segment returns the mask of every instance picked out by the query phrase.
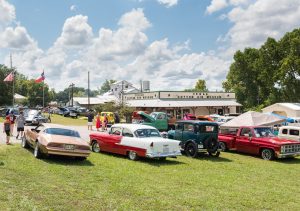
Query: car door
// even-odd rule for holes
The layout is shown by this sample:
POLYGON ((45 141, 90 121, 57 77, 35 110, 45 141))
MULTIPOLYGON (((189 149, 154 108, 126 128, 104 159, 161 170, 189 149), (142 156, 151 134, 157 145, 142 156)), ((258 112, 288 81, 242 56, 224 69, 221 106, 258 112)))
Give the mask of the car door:
POLYGON ((197 140, 197 133, 196 135, 194 129, 194 124, 192 123, 184 123, 183 125, 182 140, 183 141, 185 142, 189 140, 197 140))
POLYGON ((120 152, 120 148, 119 144, 122 138, 122 127, 112 127, 110 131, 110 133, 107 137, 103 142, 103 144, 102 148, 106 151, 114 153, 123 154, 120 152))
POLYGON ((246 153, 255 154, 257 154, 256 153, 258 146, 256 146, 257 142, 257 141, 253 135, 251 128, 244 127, 246 128, 242 128, 240 133, 238 137, 237 135, 236 142, 236 147, 237 151, 246 153))
POLYGON ((182 138, 183 127, 183 123, 179 122, 181 123, 176 123, 175 126, 175 130, 174 139, 176 140, 180 140, 181 142, 182 138))

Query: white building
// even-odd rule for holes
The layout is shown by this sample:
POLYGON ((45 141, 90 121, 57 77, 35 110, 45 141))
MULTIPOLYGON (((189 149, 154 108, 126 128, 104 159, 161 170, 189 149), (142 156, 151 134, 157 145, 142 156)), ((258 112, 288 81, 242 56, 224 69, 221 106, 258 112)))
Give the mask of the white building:
POLYGON ((121 80, 123 81, 118 81, 112 84, 111 84, 109 93, 107 94, 109 95, 113 95, 119 99, 123 98, 122 97, 122 91, 124 94, 133 93, 137 93, 141 91, 136 88, 130 83, 125 80, 121 80))
POLYGON ((150 112, 155 111, 160 111, 168 113, 177 117, 181 117, 185 112, 192 113, 196 115, 220 114, 221 115, 232 113, 240 113, 240 109, 242 105, 236 102, 235 93, 215 92, 196 92, 174 91, 155 91, 153 92, 148 92, 128 94, 124 94, 124 100, 128 106, 133 107, 137 110, 146 110, 150 112))
POLYGON ((290 117, 300 117, 300 103, 276 103, 274 104, 269 106, 262 109, 263 112, 269 112, 278 114, 283 116, 290 117))

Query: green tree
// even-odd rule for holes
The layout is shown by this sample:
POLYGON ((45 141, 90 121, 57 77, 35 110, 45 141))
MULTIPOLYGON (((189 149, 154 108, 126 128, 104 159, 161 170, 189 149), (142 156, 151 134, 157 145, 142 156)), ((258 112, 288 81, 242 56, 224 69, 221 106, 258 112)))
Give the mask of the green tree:
POLYGON ((209 91, 208 90, 206 86, 206 81, 204 80, 198 79, 198 81, 196 83, 195 87, 195 91, 205 92, 209 91))
POLYGON ((112 80, 108 80, 106 79, 104 83, 102 85, 99 91, 99 93, 100 95, 105 93, 109 91, 110 89, 111 84, 115 83, 117 81, 115 80, 110 79, 112 80))
POLYGON ((3 81, 7 76, 8 75, 12 72, 12 70, 4 65, 2 65, 0 64, 0 99, 0 106, 3 105, 12 105, 12 82, 5 82, 3 81))

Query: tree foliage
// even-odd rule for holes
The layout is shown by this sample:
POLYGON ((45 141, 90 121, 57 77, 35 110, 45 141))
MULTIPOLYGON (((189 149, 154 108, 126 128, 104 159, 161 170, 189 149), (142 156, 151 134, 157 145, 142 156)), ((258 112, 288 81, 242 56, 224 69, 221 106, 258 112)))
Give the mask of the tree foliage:
POLYGON ((272 38, 268 38, 264 44, 259 49, 247 48, 243 51, 237 51, 234 56, 234 62, 231 64, 229 73, 227 74, 226 81, 223 82, 223 88, 227 91, 231 91, 236 93, 237 101, 243 105, 245 109, 256 108, 260 108, 278 102, 300 102, 300 29, 297 29, 292 32, 286 33, 283 38, 278 41, 272 38))
POLYGON ((115 80, 110 79, 112 80, 108 80, 106 79, 104 83, 102 85, 99 91, 99 94, 103 94, 109 91, 110 89, 111 84, 115 83, 117 81, 115 80))
POLYGON ((197 81, 194 88, 190 89, 186 89, 183 91, 196 92, 208 92, 208 90, 206 86, 206 81, 201 79, 197 79, 199 80, 197 81))

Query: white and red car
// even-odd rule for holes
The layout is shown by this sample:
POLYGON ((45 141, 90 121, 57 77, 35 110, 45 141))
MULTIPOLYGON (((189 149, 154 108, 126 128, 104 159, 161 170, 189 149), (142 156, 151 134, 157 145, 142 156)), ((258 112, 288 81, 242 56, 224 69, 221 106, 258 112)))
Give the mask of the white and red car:
POLYGON ((180 146, 180 141, 162 138, 158 130, 151 126, 135 124, 114 124, 110 129, 109 133, 90 133, 90 144, 93 152, 101 152, 99 151, 114 153, 123 155, 127 155, 131 160, 136 160, 140 157, 157 158, 163 161, 167 157, 175 157, 181 155, 180 146))

